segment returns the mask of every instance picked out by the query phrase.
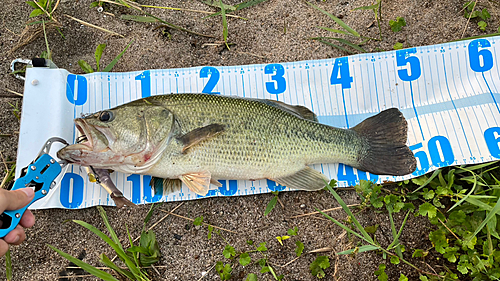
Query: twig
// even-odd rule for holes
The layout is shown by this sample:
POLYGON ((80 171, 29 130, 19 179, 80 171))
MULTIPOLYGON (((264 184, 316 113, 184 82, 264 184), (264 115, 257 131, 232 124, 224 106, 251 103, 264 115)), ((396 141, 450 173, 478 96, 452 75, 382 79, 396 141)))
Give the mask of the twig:
MULTIPOLYGON (((187 29, 170 23, 163 20, 147 12, 146 12, 139 7, 135 6, 134 4, 129 1, 125 0, 121 0, 131 6, 127 8, 132 8, 137 10, 148 16, 153 18, 164 24, 165 24, 172 28, 186 32, 200 36, 204 37, 215 38, 214 36, 203 34, 193 31, 187 29)), ((119 5, 126 6, 126 5, 121 4, 111 1, 102 1, 104 2, 111 3, 119 5)))
POLYGON ((437 276, 437 272, 432 268, 434 267, 431 267, 428 263, 424 263, 434 272, 437 276))
POLYGON ((280 205, 281 205, 282 209, 285 209, 284 205, 278 196, 277 195, 277 200, 280 205))
POLYGON ((208 275, 208 273, 217 265, 215 264, 209 268, 206 273, 206 274, 202 275, 198 280, 199 281, 203 279, 206 275, 208 275))
MULTIPOLYGON (((148 231, 155 227, 157 225, 169 216, 171 214, 167 214, 149 228, 148 231)), ((181 206, 182 206, 184 202, 181 202, 180 204, 173 209, 172 210, 171 212, 173 212, 181 206)), ((134 239, 134 243, 137 239, 137 237, 135 241, 134 239)))
POLYGON ((472 16, 474 10, 476 6, 478 0, 476 0, 472 9, 472 11, 471 11, 466 24, 464 28, 463 32, 461 36, 461 38, 463 38, 469 23, 472 16))
POLYGON ((295 258, 284 265, 280 266, 283 268, 299 259, 302 255, 300 256, 295 258))
MULTIPOLYGON (((67 266, 66 269, 82 269, 81 267, 75 266, 67 266)), ((95 267, 95 268, 103 270, 112 270, 111 268, 103 266, 104 267, 95 267)), ((156 268, 165 268, 170 267, 170 265, 157 265, 156 268)), ((152 266, 149 266, 145 267, 141 267, 141 269, 145 269, 152 268, 152 266)), ((121 269, 128 269, 128 267, 124 266, 122 267, 118 267, 121 269)))
POLYGON ((151 265, 151 266, 156 273, 160 276, 162 276, 154 265, 151 265))
POLYGON ((338 268, 338 262, 339 256, 337 255, 336 254, 334 268, 334 272, 332 276, 336 279, 339 280, 334 276, 336 276, 338 268))
MULTIPOLYGON (((182 11, 192 12, 208 14, 213 14, 213 12, 208 11, 196 10, 179 8, 171 7, 154 6, 148 5, 140 5, 141 7, 148 8, 154 8, 171 10, 182 11)), ((226 14, 226 16, 231 17, 242 19, 246 20, 246 19, 239 16, 228 14, 226 14)))
POLYGON ((111 31, 106 29, 89 23, 79 19, 73 17, 66 14, 65 15, 65 16, 82 24, 86 26, 94 28, 104 32, 106 32, 113 35, 118 36, 122 38, 124 38, 124 36, 115 32, 111 31))
POLYGON ((438 218, 438 219, 443 226, 458 240, 460 241, 460 240, 454 232, 450 229, 448 227, 445 223, 441 221, 442 220, 438 218))
MULTIPOLYGON (((185 219, 190 221, 194 221, 194 219, 193 219, 176 214, 165 210, 159 209, 160 211, 171 214, 172 215, 185 219)), ((219 227, 205 223, 202 224, 204 225, 211 226, 211 227, 225 231, 236 234, 238 234, 239 233, 230 230, 219 227)))
MULTIPOLYGON (((321 213, 317 211, 315 212, 313 212, 305 214, 298 215, 290 217, 290 219, 302 217, 321 213)), ((337 210, 342 209, 342 207, 337 207, 333 208, 320 211, 323 212, 325 212, 337 210)), ((347 207, 351 207, 358 206, 361 204, 354 204, 350 205, 347 205, 347 207)))
POLYGON ((6 91, 10 93, 23 97, 23 94, 21 94, 12 90, 5 88, 5 92, 6 91))
POLYGON ((5 159, 3 155, 2 151, 0 151, 0 156, 5 167, 7 174, 9 171, 9 169, 5 159))
POLYGON ((309 252, 306 253, 308 254, 313 253, 317 253, 328 252, 333 251, 333 248, 329 247, 323 247, 325 248, 321 248, 309 251, 309 252))
POLYGON ((59 0, 55 3, 57 4, 55 5, 53 10, 51 11, 51 15, 54 13, 58 6, 60 2, 60 0, 59 0))
POLYGON ((50 20, 52 20, 57 23, 59 22, 53 17, 52 16, 52 15, 45 10, 37 1, 33 1, 39 8, 41 10, 48 16, 50 20))

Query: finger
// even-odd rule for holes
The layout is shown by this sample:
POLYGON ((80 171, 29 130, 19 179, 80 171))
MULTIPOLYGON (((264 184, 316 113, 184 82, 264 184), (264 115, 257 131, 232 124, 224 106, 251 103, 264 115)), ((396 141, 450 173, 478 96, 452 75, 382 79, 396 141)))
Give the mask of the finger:
POLYGON ((0 239, 0 257, 4 256, 7 252, 9 248, 9 246, 4 240, 0 239))
POLYGON ((21 226, 18 225, 17 227, 4 237, 4 241, 8 243, 8 244, 17 245, 21 244, 25 239, 26 237, 24 230, 21 226))
POLYGON ((30 210, 26 210, 20 221, 20 225, 24 227, 24 228, 28 228, 32 227, 35 223, 35 218, 31 211, 30 210))
POLYGON ((0 209, 2 212, 6 210, 16 210, 21 208, 27 205, 34 197, 34 193, 33 189, 28 187, 29 188, 23 188, 18 190, 10 191, 4 190, 0 194, 0 209))

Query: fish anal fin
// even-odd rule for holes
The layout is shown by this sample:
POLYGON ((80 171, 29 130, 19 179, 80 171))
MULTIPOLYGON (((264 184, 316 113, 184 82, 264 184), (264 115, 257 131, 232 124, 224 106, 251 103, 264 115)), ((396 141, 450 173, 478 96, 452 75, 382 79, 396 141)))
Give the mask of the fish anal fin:
POLYGON ((182 186, 182 183, 180 179, 167 179, 155 177, 152 177, 150 184, 150 185, 153 189, 155 195, 159 195, 168 194, 178 191, 180 191, 182 186))
POLYGON ((200 172, 185 174, 179 177, 179 178, 183 183, 187 185, 190 190, 199 195, 205 196, 208 192, 210 183, 211 183, 211 176, 210 172, 206 171, 204 172, 200 172))
POLYGON ((294 174, 283 177, 277 178, 270 179, 281 185, 294 189, 312 191, 323 189, 329 181, 327 177, 320 172, 317 171, 307 166, 301 170, 294 174))
POLYGON ((202 141, 212 137, 224 131, 224 126, 219 124, 213 124, 195 129, 185 134, 179 138, 183 145, 182 151, 183 153, 189 148, 197 144, 202 141))

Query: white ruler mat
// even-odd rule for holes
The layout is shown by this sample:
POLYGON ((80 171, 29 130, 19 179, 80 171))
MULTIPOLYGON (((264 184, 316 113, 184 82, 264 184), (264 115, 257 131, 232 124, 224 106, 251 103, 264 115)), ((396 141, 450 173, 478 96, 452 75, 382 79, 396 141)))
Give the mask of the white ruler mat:
MULTIPOLYGON (((180 69, 149 70, 125 73, 95 73, 84 75, 73 75, 62 69, 30 68, 27 72, 22 113, 16 175, 20 175, 20 168, 30 164, 47 138, 58 136, 74 143, 78 133, 72 120, 80 115, 114 107, 146 96, 173 93, 207 93, 278 100, 295 105, 304 105, 317 114, 320 122, 337 127, 349 128, 387 108, 396 107, 402 111, 409 124, 408 143, 418 160, 418 170, 406 177, 379 176, 366 173, 341 164, 325 164, 312 166, 329 177, 337 179, 339 187, 353 185, 364 179, 380 182, 409 179, 445 166, 486 162, 500 158, 500 69, 500 37, 487 38, 371 54, 364 54, 332 59, 271 64, 218 67, 209 66, 180 69)), ((98 185, 89 181, 85 171, 78 166, 70 166, 57 180, 58 185, 43 199, 33 205, 33 209, 52 208, 84 208, 96 205, 114 205, 105 190, 98 185)), ((183 186, 182 191, 155 197, 149 185, 150 176, 113 173, 111 178, 127 198, 138 204, 162 201, 177 201, 201 198, 183 186)), ((222 187, 211 190, 207 196, 233 196, 290 190, 267 180, 249 181, 221 180, 222 187)), ((59 147, 55 146, 53 156, 59 147)))

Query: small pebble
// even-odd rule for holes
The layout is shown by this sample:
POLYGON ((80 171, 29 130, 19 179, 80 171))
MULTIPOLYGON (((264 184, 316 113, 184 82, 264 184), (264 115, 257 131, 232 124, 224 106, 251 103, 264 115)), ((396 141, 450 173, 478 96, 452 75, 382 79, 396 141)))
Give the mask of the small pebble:
POLYGON ((301 208, 305 208, 307 206, 305 204, 301 204, 300 207, 301 208))

